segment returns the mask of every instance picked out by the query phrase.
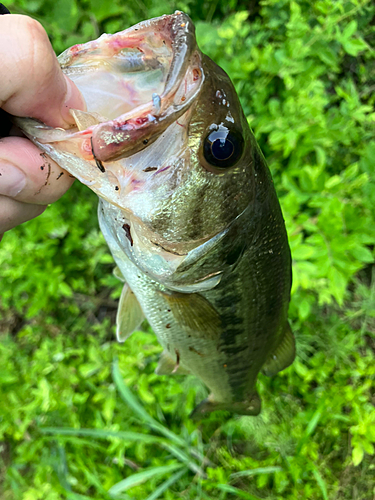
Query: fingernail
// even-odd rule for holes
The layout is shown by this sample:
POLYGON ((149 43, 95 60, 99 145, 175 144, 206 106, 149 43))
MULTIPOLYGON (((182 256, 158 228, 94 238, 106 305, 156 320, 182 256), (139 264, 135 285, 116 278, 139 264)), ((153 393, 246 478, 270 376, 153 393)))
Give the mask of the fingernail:
POLYGON ((26 184, 26 177, 23 171, 22 171, 12 164, 0 161, 0 195, 5 195, 9 197, 14 197, 22 191, 26 184))
POLYGON ((81 93, 75 84, 65 75, 64 75, 66 82, 67 86, 67 90, 66 94, 65 101, 62 108, 62 115, 65 121, 74 125, 75 121, 70 113, 71 108, 75 109, 86 110, 86 104, 84 99, 81 93))

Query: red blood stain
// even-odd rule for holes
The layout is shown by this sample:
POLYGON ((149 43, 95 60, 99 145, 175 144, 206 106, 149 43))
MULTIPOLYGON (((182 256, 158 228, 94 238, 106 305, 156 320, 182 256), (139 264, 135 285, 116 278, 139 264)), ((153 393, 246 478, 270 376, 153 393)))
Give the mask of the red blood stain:
POLYGON ((70 48, 70 51, 72 55, 76 55, 79 51, 80 53, 81 47, 82 49, 82 44, 78 44, 73 46, 70 48))
POLYGON ((147 122, 148 122, 148 118, 146 117, 138 117, 135 121, 136 124, 141 125, 147 122))

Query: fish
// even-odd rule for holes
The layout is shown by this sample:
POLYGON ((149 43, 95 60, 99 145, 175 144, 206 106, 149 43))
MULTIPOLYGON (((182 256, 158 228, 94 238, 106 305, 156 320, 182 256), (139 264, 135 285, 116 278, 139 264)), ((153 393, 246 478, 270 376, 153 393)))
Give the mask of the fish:
POLYGON ((272 376, 289 366, 295 358, 295 341, 288 320, 291 283, 291 257, 284 220, 269 169, 244 115, 238 96, 228 75, 198 48, 193 21, 183 12, 178 12, 145 21, 115 34, 104 34, 96 40, 73 46, 58 57, 63 72, 74 81, 86 100, 86 111, 71 109, 76 125, 69 129, 53 128, 30 118, 15 118, 16 123, 31 140, 62 167, 99 196, 98 216, 100 226, 117 266, 115 273, 124 283, 116 319, 116 337, 122 343, 147 319, 163 349, 156 372, 162 375, 193 374, 209 388, 209 396, 198 404, 190 416, 197 421, 220 409, 239 415, 258 415, 262 407, 255 383, 260 372, 272 376))

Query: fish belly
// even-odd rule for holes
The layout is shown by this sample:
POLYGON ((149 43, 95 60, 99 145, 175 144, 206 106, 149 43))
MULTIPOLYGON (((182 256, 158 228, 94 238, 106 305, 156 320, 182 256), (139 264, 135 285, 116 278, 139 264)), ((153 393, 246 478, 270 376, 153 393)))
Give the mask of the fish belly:
POLYGON ((204 333, 181 327, 173 312, 167 299, 168 293, 173 292, 148 276, 133 263, 129 259, 119 245, 112 233, 100 209, 99 212, 99 220, 101 229, 117 265, 126 282, 135 294, 146 318, 157 337, 159 342, 175 362, 185 368, 191 373, 200 378, 215 395, 215 399, 222 401, 231 401, 231 390, 227 379, 223 373, 223 366, 225 362, 225 354, 218 351, 218 339, 221 333, 219 331, 216 339, 208 338, 204 333))

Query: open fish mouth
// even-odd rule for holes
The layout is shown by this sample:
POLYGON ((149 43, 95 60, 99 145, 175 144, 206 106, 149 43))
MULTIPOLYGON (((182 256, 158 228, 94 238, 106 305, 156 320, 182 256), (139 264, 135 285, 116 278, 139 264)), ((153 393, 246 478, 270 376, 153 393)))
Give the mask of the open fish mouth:
POLYGON ((67 130, 51 127, 29 118, 14 118, 14 122, 45 152, 65 169, 112 206, 121 209, 121 226, 131 228, 129 240, 134 238, 134 249, 143 238, 145 248, 151 242, 153 251, 175 266, 193 249, 201 245, 216 235, 214 231, 188 242, 171 242, 153 227, 154 213, 169 200, 181 176, 179 171, 190 168, 189 158, 190 150, 186 152, 190 120, 205 79, 201 53, 196 42, 194 25, 187 15, 178 11, 173 14, 147 20, 116 34, 104 34, 96 40, 70 47, 58 57, 62 70, 80 89, 86 101, 87 111, 71 110, 77 126, 67 130))
POLYGON ((202 66, 202 55, 196 43, 194 25, 187 15, 178 11, 173 14, 145 21, 116 34, 104 34, 96 40, 73 46, 61 54, 58 59, 63 71, 77 86, 85 97, 87 110, 71 110, 77 126, 67 130, 50 127, 34 119, 13 117, 13 121, 34 143, 71 174, 105 200, 131 214, 129 193, 143 191, 146 183, 152 178, 162 183, 163 172, 171 173, 171 154, 175 160, 180 155, 186 140, 186 132, 190 114, 196 102, 205 78, 202 66), (163 133, 171 126, 180 133, 163 133))
POLYGON ((79 131, 61 134, 58 129, 50 140, 57 142, 63 140, 77 141, 81 144, 79 153, 87 160, 96 160, 99 167, 102 162, 112 161, 130 156, 140 151, 156 140, 164 130, 186 112, 199 91, 204 77, 201 67, 200 54, 196 44, 193 24, 188 16, 179 11, 172 15, 168 15, 142 22, 128 29, 113 35, 105 34, 95 41, 71 47, 59 56, 59 61, 65 74, 74 81, 85 97, 87 105, 87 112, 72 110, 79 131))

